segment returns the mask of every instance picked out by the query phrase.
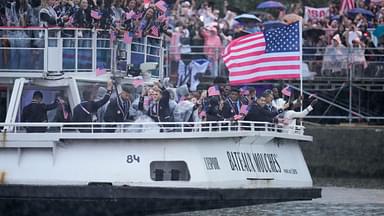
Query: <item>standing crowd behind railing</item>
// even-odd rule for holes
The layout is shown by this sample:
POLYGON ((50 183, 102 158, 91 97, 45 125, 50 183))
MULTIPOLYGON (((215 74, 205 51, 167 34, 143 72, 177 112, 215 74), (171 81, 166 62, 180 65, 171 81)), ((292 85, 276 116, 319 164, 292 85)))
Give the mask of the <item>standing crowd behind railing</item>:
MULTIPOLYGON (((221 61, 222 48, 235 38, 249 32, 264 30, 265 26, 262 22, 244 22, 234 18, 243 12, 224 1, 221 6, 205 0, 198 6, 195 0, 190 1, 170 0, 161 1, 121 0, 8 0, 0 2, 0 39, 0 69, 27 70, 44 69, 44 47, 56 46, 60 42, 53 39, 58 36, 62 38, 63 52, 63 70, 77 71, 94 69, 92 62, 95 54, 97 60, 96 67, 111 67, 111 41, 116 38, 125 43, 118 43, 120 48, 132 43, 128 51, 146 52, 150 55, 131 56, 129 63, 138 64, 148 61, 159 61, 161 54, 159 40, 152 39, 166 34, 168 43, 167 63, 168 75, 177 75, 179 85, 188 80, 190 85, 201 73, 214 77, 227 75, 225 68, 221 61), (97 54, 91 52, 93 38, 97 38, 97 54), (63 28, 49 31, 47 35, 40 30, 48 27, 63 28), (143 48, 141 44, 150 48, 143 48)), ((303 59, 310 71, 325 75, 345 72, 352 68, 362 72, 369 71, 369 74, 380 77, 383 69, 379 63, 383 60, 384 37, 380 31, 375 37, 369 29, 379 28, 384 22, 384 7, 376 1, 369 2, 358 0, 356 6, 371 11, 373 15, 361 13, 353 14, 339 10, 333 2, 329 3, 329 15, 318 19, 308 19, 303 21, 303 59)), ((264 21, 279 19, 284 22, 284 14, 291 13, 303 15, 303 4, 290 4, 287 10, 281 8, 277 18, 265 12, 260 18, 264 21)))

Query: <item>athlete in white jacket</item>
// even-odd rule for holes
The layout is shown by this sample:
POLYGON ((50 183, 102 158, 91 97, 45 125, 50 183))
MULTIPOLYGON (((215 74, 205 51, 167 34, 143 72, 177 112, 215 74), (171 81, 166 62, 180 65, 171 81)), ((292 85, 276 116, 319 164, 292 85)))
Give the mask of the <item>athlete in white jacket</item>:
POLYGON ((279 119, 279 124, 286 130, 291 133, 294 133, 296 124, 296 119, 305 117, 307 115, 314 109, 313 106, 319 101, 316 99, 312 101, 311 104, 302 111, 301 112, 297 112, 293 110, 288 110, 284 111, 281 115, 283 117, 279 119))

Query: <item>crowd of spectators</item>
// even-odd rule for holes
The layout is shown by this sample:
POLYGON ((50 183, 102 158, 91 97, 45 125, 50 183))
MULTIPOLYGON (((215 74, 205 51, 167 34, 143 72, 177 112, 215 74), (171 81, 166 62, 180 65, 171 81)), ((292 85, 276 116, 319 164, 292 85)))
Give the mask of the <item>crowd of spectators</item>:
MULTIPOLYGON (((303 53, 304 59, 310 66, 311 70, 319 72, 324 75, 334 75, 346 73, 352 66, 356 76, 382 76, 382 67, 380 63, 384 60, 384 38, 382 33, 373 34, 376 28, 384 25, 384 5, 382 1, 373 1, 356 0, 355 5, 360 13, 339 10, 339 5, 333 2, 329 3, 329 15, 319 19, 308 19, 304 24, 303 53)), ((297 10, 301 13, 303 11, 297 10)))

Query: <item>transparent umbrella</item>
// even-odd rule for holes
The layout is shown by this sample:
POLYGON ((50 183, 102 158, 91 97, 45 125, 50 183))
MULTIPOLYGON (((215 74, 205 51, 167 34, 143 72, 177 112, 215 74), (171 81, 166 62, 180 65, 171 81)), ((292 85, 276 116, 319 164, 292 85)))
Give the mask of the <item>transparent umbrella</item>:
POLYGON ((234 19, 239 22, 261 22, 261 19, 256 16, 252 14, 243 14, 236 16, 234 19))

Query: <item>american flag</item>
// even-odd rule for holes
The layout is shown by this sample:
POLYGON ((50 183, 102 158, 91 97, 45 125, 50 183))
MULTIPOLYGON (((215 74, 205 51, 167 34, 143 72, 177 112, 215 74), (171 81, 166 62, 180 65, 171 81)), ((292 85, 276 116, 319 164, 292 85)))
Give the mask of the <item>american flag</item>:
POLYGON ((165 13, 167 10, 167 4, 163 1, 162 0, 158 1, 155 5, 156 7, 160 12, 165 13))
POLYGON ((94 10, 91 10, 91 17, 98 20, 99 18, 100 20, 102 16, 101 15, 98 11, 94 10))
POLYGON ((126 13, 125 14, 126 19, 128 20, 134 17, 135 13, 135 12, 131 10, 130 12, 126 13))
POLYGON ((248 112, 248 105, 241 105, 240 112, 242 114, 247 114, 248 112))
POLYGON ((210 86, 212 87, 208 88, 208 96, 219 96, 220 94, 220 92, 217 86, 210 86))
POLYGON ((292 91, 292 89, 288 86, 287 86, 281 90, 282 94, 286 96, 291 97, 292 91))
POLYGON ((67 22, 68 27, 69 26, 72 26, 74 22, 74 17, 72 16, 70 16, 67 22))
POLYGON ((132 38, 133 40, 132 34, 130 32, 126 31, 125 33, 124 31, 123 39, 124 43, 129 44, 133 43, 132 42, 132 38))
POLYGON ((142 18, 143 14, 144 13, 136 13, 138 14, 134 14, 132 17, 132 19, 134 19, 138 20, 142 18))
POLYGON ((341 12, 346 12, 353 8, 355 8, 355 4, 354 0, 341 0, 340 9, 341 12))
POLYGON ((258 32, 241 37, 231 42, 225 49, 223 55, 223 60, 229 71, 229 80, 232 85, 246 84, 262 80, 295 78, 299 78, 301 71, 301 56, 302 52, 301 47, 301 30, 299 21, 289 25, 264 32, 258 32))
POLYGON ((159 35, 159 28, 157 26, 153 25, 151 28, 151 31, 152 35, 158 37, 159 35))

